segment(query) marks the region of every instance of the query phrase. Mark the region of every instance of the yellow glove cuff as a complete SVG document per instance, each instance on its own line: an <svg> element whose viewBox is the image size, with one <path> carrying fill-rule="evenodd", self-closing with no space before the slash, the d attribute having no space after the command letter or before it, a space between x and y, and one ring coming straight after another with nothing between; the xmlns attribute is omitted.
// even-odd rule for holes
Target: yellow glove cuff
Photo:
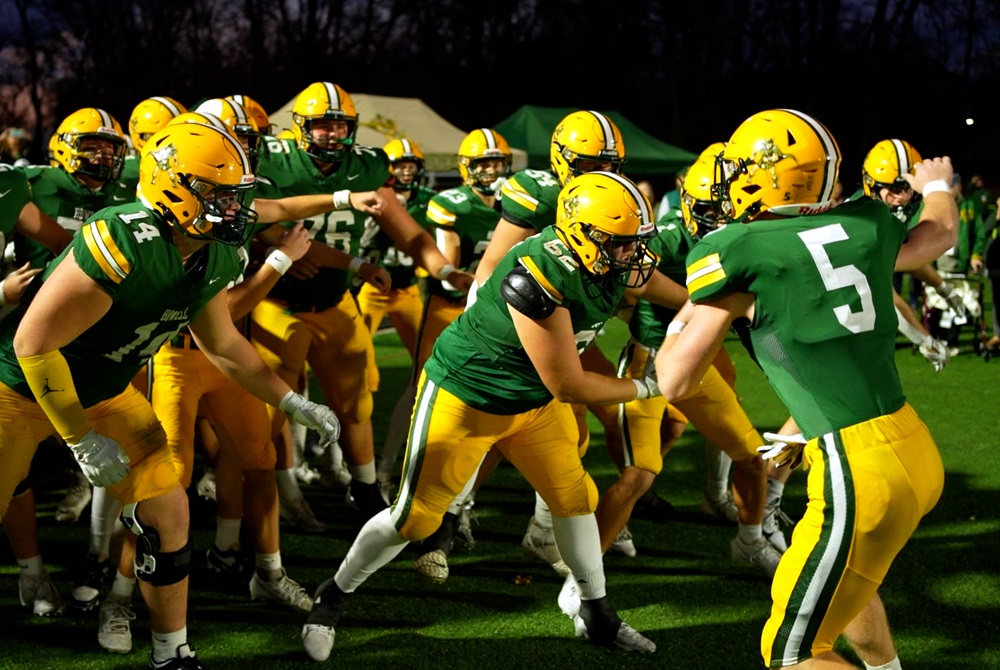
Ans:
<svg viewBox="0 0 1000 670"><path fill-rule="evenodd" d="M26 379L39 405L48 417L59 434L69 443L78 443L89 431L91 427L77 394L69 365L58 349L41 355L18 357L18 361L24 373Z"/></svg>

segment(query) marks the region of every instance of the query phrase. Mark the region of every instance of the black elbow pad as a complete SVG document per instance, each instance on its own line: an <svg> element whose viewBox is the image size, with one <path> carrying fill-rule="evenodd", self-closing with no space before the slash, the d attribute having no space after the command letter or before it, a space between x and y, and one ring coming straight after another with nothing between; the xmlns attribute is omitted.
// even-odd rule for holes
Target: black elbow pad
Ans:
<svg viewBox="0 0 1000 670"><path fill-rule="evenodd" d="M556 302L545 292L532 275L523 266L519 265L506 275L502 281L500 287L501 293L507 303L519 312L532 319L543 319L551 315L557 306Z"/></svg>

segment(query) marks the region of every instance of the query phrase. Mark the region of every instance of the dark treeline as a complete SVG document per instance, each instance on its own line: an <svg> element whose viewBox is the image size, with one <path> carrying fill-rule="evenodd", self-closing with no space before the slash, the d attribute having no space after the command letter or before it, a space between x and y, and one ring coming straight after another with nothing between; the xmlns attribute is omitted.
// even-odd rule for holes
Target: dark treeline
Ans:
<svg viewBox="0 0 1000 670"><path fill-rule="evenodd" d="M421 97L457 126L468 129L497 123L524 103L620 110L654 135L695 152L727 136L744 117L767 107L794 107L810 113L827 124L842 145L844 182L853 187L865 151L879 139L902 136L927 156L949 153L960 172L983 172L994 185L1000 181L993 159L999 133L989 105L1000 78L1000 0L745 0L741 2L644 0L494 0L486 4L459 0L174 0L167 2L119 0L0 0L4 25L0 30L0 83L12 91L32 91L33 104L44 111L35 135L45 140L59 119L81 106L104 106L124 124L136 102L151 95L169 95L189 106L204 98L244 92L274 111L314 80L332 80L352 92ZM15 123L8 100L0 102L0 122ZM967 128L965 117L973 116L978 123Z"/></svg>

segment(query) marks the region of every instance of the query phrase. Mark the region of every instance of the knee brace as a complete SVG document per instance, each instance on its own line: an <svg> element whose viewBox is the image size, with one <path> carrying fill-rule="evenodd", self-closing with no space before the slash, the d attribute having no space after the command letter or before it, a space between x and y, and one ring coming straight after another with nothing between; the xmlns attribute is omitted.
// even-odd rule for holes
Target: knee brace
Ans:
<svg viewBox="0 0 1000 670"><path fill-rule="evenodd" d="M173 552L164 552L160 550L160 539L157 530L151 526L142 524L137 515L137 503L131 503L124 506L121 516L122 523L137 537L134 565L136 577L154 586L164 586L180 582L190 574L192 543L190 539L183 548Z"/></svg>

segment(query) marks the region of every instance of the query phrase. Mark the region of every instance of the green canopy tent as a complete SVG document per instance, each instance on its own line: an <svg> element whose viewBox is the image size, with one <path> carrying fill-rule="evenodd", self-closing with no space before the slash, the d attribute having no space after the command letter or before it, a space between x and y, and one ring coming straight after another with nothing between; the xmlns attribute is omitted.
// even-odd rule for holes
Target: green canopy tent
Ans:
<svg viewBox="0 0 1000 670"><path fill-rule="evenodd" d="M616 111L602 112L617 124L622 134L626 149L627 159L625 170L627 175L645 175L674 174L693 163L697 155L662 141L650 135ZM528 154L528 167L536 169L549 168L549 157L552 132L561 120L576 109L567 107L546 107L526 105L493 127L514 147L525 150Z"/></svg>

